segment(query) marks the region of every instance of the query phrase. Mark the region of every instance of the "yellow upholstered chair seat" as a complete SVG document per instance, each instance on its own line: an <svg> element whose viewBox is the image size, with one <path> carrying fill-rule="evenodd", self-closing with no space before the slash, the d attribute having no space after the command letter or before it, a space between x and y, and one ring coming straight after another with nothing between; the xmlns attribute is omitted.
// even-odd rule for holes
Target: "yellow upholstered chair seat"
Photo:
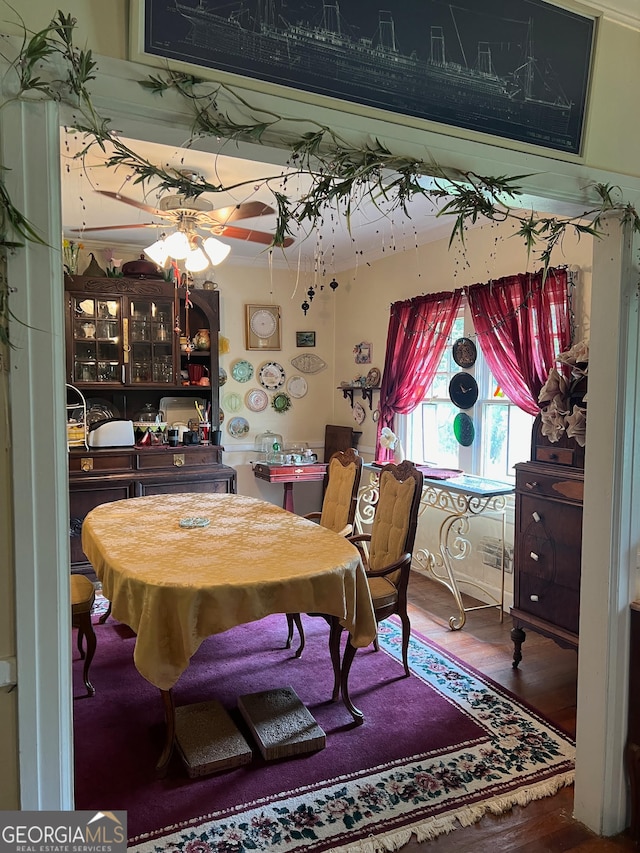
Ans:
<svg viewBox="0 0 640 853"><path fill-rule="evenodd" d="M371 577L369 580L369 586L372 599L375 609L396 604L398 597L398 592L397 588L391 581L384 577Z"/></svg>

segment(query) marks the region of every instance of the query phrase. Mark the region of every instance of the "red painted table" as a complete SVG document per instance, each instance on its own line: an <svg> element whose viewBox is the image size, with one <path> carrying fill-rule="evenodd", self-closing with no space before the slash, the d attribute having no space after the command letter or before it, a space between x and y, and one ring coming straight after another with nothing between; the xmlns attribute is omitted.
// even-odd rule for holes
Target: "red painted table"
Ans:
<svg viewBox="0 0 640 853"><path fill-rule="evenodd" d="M255 463L253 467L254 476L272 483L282 483L284 487L283 508L292 512L294 511L293 494L293 483L304 481L314 481L323 480L328 467L327 463L285 464Z"/></svg>

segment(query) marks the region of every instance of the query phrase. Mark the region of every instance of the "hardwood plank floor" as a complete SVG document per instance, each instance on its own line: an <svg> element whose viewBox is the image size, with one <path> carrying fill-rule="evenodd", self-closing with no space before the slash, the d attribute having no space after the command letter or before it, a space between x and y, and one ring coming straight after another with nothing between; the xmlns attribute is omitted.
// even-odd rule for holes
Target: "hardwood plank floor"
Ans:
<svg viewBox="0 0 640 853"><path fill-rule="evenodd" d="M512 667L513 646L510 637L512 622L506 613L501 624L497 609L486 609L468 613L466 625L459 631L450 631L448 620L455 612L453 597L443 586L414 572L409 585L410 615L413 628L476 668L521 699L532 705L557 725L575 737L577 672L577 654L559 647L552 641L529 630L522 648L523 659L516 671ZM558 853L563 850L581 853L615 853L619 851L637 851L637 847L627 832L612 838L601 838L573 819L573 786L562 789L558 794L512 810L500 816L487 815L471 827L461 828L434 840L420 843L413 840L401 849L403 853L426 853L427 848L435 853L483 853ZM465 607L476 603L465 598Z"/></svg>

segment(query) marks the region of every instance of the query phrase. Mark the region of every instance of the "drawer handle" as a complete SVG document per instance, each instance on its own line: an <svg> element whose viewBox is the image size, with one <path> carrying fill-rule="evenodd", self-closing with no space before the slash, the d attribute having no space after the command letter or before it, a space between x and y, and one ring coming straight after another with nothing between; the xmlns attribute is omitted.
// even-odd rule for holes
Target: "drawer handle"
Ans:
<svg viewBox="0 0 640 853"><path fill-rule="evenodd" d="M174 454L173 459L173 465L176 467L180 467L184 466L185 458L184 454Z"/></svg>
<svg viewBox="0 0 640 853"><path fill-rule="evenodd" d="M558 458L558 454L554 452L553 452L549 454L549 458L553 460L559 459Z"/></svg>
<svg viewBox="0 0 640 853"><path fill-rule="evenodd" d="M537 561L539 560L539 556L538 554L534 552L530 552L530 558L535 561Z"/></svg>
<svg viewBox="0 0 640 853"><path fill-rule="evenodd" d="M532 513L532 517L536 523L540 522L540 515L535 511Z"/></svg>
<svg viewBox="0 0 640 853"><path fill-rule="evenodd" d="M533 594L530 596L530 600L533 602L538 602L539 600L539 598L537 594Z"/></svg>
<svg viewBox="0 0 640 853"><path fill-rule="evenodd" d="M85 472L93 470L93 459L84 457L81 460L81 470Z"/></svg>
<svg viewBox="0 0 640 853"><path fill-rule="evenodd" d="M526 482L525 487L530 490L537 488L538 484L536 481L532 481L534 482Z"/></svg>
<svg viewBox="0 0 640 853"><path fill-rule="evenodd" d="M304 473L304 469L302 468L295 468L294 471L295 474L300 474Z"/></svg>

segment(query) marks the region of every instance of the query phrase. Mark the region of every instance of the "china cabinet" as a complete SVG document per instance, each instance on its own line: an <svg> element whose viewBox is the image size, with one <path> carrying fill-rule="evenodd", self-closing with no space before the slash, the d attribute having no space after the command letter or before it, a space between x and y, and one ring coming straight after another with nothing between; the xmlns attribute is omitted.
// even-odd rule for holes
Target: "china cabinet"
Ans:
<svg viewBox="0 0 640 853"><path fill-rule="evenodd" d="M185 400L185 408L195 411L191 398L211 404L211 412L219 412L218 361L219 291L191 290L192 307L185 313L184 288L176 289L163 279L114 277L65 276L66 318L66 381L86 399L86 418L118 416L132 421L140 410L160 410L160 399ZM216 445L167 447L161 446L91 449L69 446L70 539L72 571L91 572L80 544L82 521L90 510L102 503L145 495L184 492L236 492L236 471L221 462L222 448ZM180 336L199 334L200 347L208 340L210 348L188 351L180 347ZM198 364L199 370L188 369Z"/></svg>
<svg viewBox="0 0 640 853"><path fill-rule="evenodd" d="M174 289L172 284L161 279L112 277L65 276L66 308L66 343L67 381L88 396L93 393L102 397L109 393L161 390L189 387L188 365L195 362L206 368L204 375L215 378L218 374L219 291L190 290L192 309L185 311L184 288ZM188 335L190 330L200 335L199 341L210 340L210 347L186 351L180 348L180 335ZM212 411L218 410L217 382L213 380L210 387Z"/></svg>
<svg viewBox="0 0 640 853"><path fill-rule="evenodd" d="M571 648L578 648L580 594L584 449L565 435L560 442L551 444L541 433L541 420L539 415L534 422L530 462L516 464L515 548L514 553L514 605L511 611L514 623L511 635L514 645L513 666L517 667L522 658L521 648L526 636L524 628L529 628L552 638L560 645Z"/></svg>

